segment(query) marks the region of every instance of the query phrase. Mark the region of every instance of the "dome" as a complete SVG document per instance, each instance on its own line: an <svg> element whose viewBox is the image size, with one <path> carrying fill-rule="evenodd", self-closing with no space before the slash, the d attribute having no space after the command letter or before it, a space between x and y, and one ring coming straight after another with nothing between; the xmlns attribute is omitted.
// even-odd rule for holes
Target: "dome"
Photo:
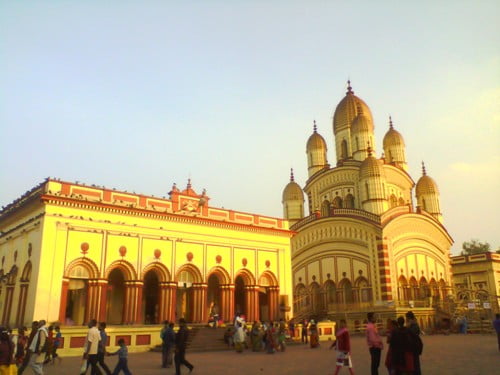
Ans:
<svg viewBox="0 0 500 375"><path fill-rule="evenodd" d="M439 191L436 182L430 177L426 175L426 172L425 167L423 162L422 165L422 171L423 175L422 176L418 181L416 185L416 195L419 196L425 194L439 194Z"/></svg>
<svg viewBox="0 0 500 375"><path fill-rule="evenodd" d="M390 128L385 135L383 141L383 148L386 149L387 147L394 146L403 146L405 145L404 140L402 136L398 131L393 128L392 120L390 117Z"/></svg>
<svg viewBox="0 0 500 375"><path fill-rule="evenodd" d="M345 97L338 104L334 113L333 126L335 134L341 130L349 127L358 114L364 114L369 120L372 125L373 123L372 115L369 108L365 102L354 94L350 85L350 81L348 81L348 90Z"/></svg>
<svg viewBox="0 0 500 375"><path fill-rule="evenodd" d="M286 186L283 191L282 202L294 200L297 201L302 201L304 200L302 188L294 181L293 169L291 173L290 181Z"/></svg>
<svg viewBox="0 0 500 375"><path fill-rule="evenodd" d="M353 133L368 132L373 132L374 127L372 122L371 119L362 113L360 113L354 120L352 123L351 130L351 134Z"/></svg>
<svg viewBox="0 0 500 375"><path fill-rule="evenodd" d="M313 133L309 138L307 142L307 150L314 150L321 149L326 151L327 149L326 143L323 137L319 134L317 132L316 122L314 120L314 129Z"/></svg>
<svg viewBox="0 0 500 375"><path fill-rule="evenodd" d="M382 175L382 168L380 163L375 157L371 155L371 150L369 150L369 156L361 163L360 170L360 178L377 177L383 176Z"/></svg>

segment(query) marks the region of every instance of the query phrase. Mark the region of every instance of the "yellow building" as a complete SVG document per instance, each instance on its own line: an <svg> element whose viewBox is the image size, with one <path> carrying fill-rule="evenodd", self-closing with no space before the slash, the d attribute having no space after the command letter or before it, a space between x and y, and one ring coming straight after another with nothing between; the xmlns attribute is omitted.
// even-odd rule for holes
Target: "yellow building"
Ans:
<svg viewBox="0 0 500 375"><path fill-rule="evenodd" d="M348 316L352 323L360 325L369 310L379 311L390 317L410 309L414 310L425 328L434 322L437 305L448 296L451 285L449 255L452 239L443 225L438 186L426 173L425 166L416 185L409 174L404 139L389 120L389 128L383 139L383 152L377 158L375 148L374 123L370 109L364 101L355 95L349 83L346 95L337 105L333 119L333 142L335 149L335 166L331 167L327 159L327 143L314 124L313 134L307 139L306 150L309 176L302 189L294 180L293 172L289 183L283 191L283 202L284 217L290 221L291 229L297 233L292 239L292 272L297 316ZM309 213L304 217L304 192ZM416 204L412 198L415 192Z"/></svg>
<svg viewBox="0 0 500 375"><path fill-rule="evenodd" d="M292 299L290 236L287 220L211 207L207 193L197 194L190 184L182 191L173 186L168 199L142 195L53 179L47 179L2 210L0 214L0 256L1 260L0 309L1 323L16 326L29 323L33 320L59 321L67 325L82 325L91 318L117 325L158 323L166 319L177 320L182 317L193 323L207 321L210 303L217 303L222 320L232 320L235 312L240 311L251 321L258 319L276 319L293 314L290 306Z"/></svg>
<svg viewBox="0 0 500 375"><path fill-rule="evenodd" d="M451 264L453 275L453 283L455 287L457 306L465 312L466 310L474 319L474 313L478 314L482 317L492 318L495 313L499 312L500 292L500 254L487 252L470 255L455 256L451 258Z"/></svg>

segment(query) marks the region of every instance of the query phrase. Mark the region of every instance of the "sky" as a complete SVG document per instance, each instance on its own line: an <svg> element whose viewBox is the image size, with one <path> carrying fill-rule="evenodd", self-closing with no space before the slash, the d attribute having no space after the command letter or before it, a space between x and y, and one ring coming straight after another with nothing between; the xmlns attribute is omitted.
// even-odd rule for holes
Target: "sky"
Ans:
<svg viewBox="0 0 500 375"><path fill-rule="evenodd" d="M410 173L416 183L421 174L421 160L439 187L445 226L455 241L451 252L458 254L463 242L474 238L491 243L492 249L500 248L500 34L498 1L291 1L59 1L0 1L0 205L8 204L48 176L156 196L166 196L175 181L182 189L190 177L195 191L206 189L213 206L282 217L281 196L293 166L296 181L303 186L307 178L306 142L311 133L314 119L328 144L328 160L335 165L332 118L335 107L344 96L348 78L356 94L370 106L375 121L376 153L380 156L389 115L405 140Z"/></svg>

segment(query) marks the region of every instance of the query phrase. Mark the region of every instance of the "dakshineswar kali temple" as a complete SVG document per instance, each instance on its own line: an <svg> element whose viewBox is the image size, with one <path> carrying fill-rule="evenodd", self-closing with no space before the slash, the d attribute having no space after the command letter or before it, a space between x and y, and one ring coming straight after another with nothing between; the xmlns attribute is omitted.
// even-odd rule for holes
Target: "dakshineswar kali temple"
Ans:
<svg viewBox="0 0 500 375"><path fill-rule="evenodd" d="M380 319L393 318L411 309L415 312L423 328L431 327L448 315L446 305L451 292L452 278L449 253L453 241L443 224L439 192L436 182L428 175L422 163L422 175L415 184L408 171L405 142L390 118L388 129L383 139L383 151L377 157L372 114L367 104L355 94L349 82L347 92L335 108L333 120L334 167L330 166L327 157L327 142L319 133L315 122L306 146L308 178L303 187L294 181L293 170L289 182L284 189L282 201L285 218L289 220L292 230L296 233L291 240L295 313L297 317L313 316L335 320L347 317L353 328L363 328L367 311L376 311ZM309 214L304 215L305 205Z"/></svg>
<svg viewBox="0 0 500 375"><path fill-rule="evenodd" d="M236 312L244 313L248 321L289 318L293 316L292 297L290 240L291 234L287 220L213 207L206 193L197 194L189 182L182 192L174 185L166 199L49 178L0 211L0 256L1 260L0 307L1 324L14 326L29 325L34 320L60 321L65 326L83 326L91 317L112 325L136 325L158 324L164 320L176 321L182 317L192 323L207 323L211 304L217 304L220 318L231 322ZM129 337L131 345L150 344L158 338L158 328L137 335L136 342ZM82 349L83 332L71 338L71 347Z"/></svg>

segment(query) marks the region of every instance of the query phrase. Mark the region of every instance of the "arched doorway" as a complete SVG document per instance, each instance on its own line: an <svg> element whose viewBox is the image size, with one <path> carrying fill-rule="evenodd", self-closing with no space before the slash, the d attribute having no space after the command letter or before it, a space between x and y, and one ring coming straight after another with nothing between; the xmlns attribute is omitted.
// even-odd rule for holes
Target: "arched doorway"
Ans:
<svg viewBox="0 0 500 375"><path fill-rule="evenodd" d="M26 306L31 275L32 269L32 265L30 261L28 261L25 266L22 273L20 281L20 291L18 303L18 309L16 321L16 326L23 326L25 322L24 322Z"/></svg>
<svg viewBox="0 0 500 375"><path fill-rule="evenodd" d="M371 301L372 297L372 288L370 287L367 279L363 277L358 277L355 284L356 286L358 297L358 302L365 303L367 303Z"/></svg>
<svg viewBox="0 0 500 375"><path fill-rule="evenodd" d="M344 304L348 304L353 302L352 284L351 283L349 279L344 279L340 282L339 289L341 290L342 296L342 300Z"/></svg>
<svg viewBox="0 0 500 375"><path fill-rule="evenodd" d="M410 299L409 292L408 283L406 279L403 275L401 275L398 280L398 297L400 301L407 301Z"/></svg>
<svg viewBox="0 0 500 375"><path fill-rule="evenodd" d="M108 280L107 294L106 315L106 319L109 324L116 324L129 323L124 321L125 293L125 276L120 268L115 268L109 273Z"/></svg>
<svg viewBox="0 0 500 375"><path fill-rule="evenodd" d="M324 285L325 297L325 305L327 308L327 310L333 310L335 306L330 306L336 304L337 300L337 298L336 293L337 295L336 287L335 283L331 280L327 280Z"/></svg>
<svg viewBox="0 0 500 375"><path fill-rule="evenodd" d="M159 296L160 296L159 279L157 273L153 270L149 270L144 277L143 306L144 312L143 310L144 324L159 324L159 305L160 301Z"/></svg>
<svg viewBox="0 0 500 375"><path fill-rule="evenodd" d="M317 314L320 313L323 307L322 305L322 301L319 284L317 282L313 282L310 286L311 298L311 305L313 312L313 313Z"/></svg>
<svg viewBox="0 0 500 375"><path fill-rule="evenodd" d="M89 285L88 281L91 276L87 268L82 265L76 265L71 270L69 274L69 279L66 303L65 318L65 324L70 325L84 325L87 317L86 311L87 307L87 301Z"/></svg>
<svg viewBox="0 0 500 375"><path fill-rule="evenodd" d="M259 287L258 302L258 318L263 321L273 321L279 319L280 315L279 306L279 288L277 279L273 273L269 271L265 271L260 277L258 283ZM287 305L286 300L282 304Z"/></svg>

